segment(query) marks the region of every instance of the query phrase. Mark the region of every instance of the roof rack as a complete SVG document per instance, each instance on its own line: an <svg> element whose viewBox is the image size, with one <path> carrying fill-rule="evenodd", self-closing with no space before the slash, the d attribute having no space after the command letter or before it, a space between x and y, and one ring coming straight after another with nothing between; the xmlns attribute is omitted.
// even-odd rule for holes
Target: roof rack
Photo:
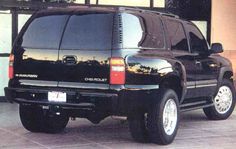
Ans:
<svg viewBox="0 0 236 149"><path fill-rule="evenodd" d="M168 12L162 12L145 9L141 9L136 7L119 7L120 12L121 11L125 11L129 10L132 11L147 12L153 13L161 15L170 17L179 18L179 16Z"/></svg>

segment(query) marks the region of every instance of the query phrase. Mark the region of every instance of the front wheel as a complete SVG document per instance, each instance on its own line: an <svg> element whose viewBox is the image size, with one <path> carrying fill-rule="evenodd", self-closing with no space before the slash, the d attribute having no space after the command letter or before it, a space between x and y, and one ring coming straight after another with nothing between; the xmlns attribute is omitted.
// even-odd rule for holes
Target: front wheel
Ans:
<svg viewBox="0 0 236 149"><path fill-rule="evenodd" d="M172 143L177 133L177 131L179 123L179 106L178 97L176 93L171 89L162 89L159 94L159 98L155 99L154 103L150 109L148 116L147 124L149 137L152 142L157 144L166 145Z"/></svg>
<svg viewBox="0 0 236 149"><path fill-rule="evenodd" d="M232 113L234 109L235 105L235 96L233 82L229 81L231 80L223 79L222 83L219 88L215 97L213 101L214 102L214 106L206 108L203 109L205 114L208 118L208 119L213 120L223 120L228 118Z"/></svg>

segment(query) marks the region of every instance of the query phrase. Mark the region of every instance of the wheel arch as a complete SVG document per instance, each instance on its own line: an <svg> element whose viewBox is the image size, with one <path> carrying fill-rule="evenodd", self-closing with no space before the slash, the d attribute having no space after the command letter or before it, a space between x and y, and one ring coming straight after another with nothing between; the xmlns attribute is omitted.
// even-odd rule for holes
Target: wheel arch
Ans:
<svg viewBox="0 0 236 149"><path fill-rule="evenodd" d="M223 80L224 79L228 79L233 82L233 71L231 67L222 67L220 70L219 74L217 87L219 87Z"/></svg>
<svg viewBox="0 0 236 149"><path fill-rule="evenodd" d="M184 94L183 91L184 89L182 79L181 80L180 76L175 75L171 74L173 75L169 75L163 78L160 83L160 88L169 88L174 90L178 96L179 103L180 101L181 103Z"/></svg>
<svg viewBox="0 0 236 149"><path fill-rule="evenodd" d="M177 61L172 65L173 70L174 70L173 72L166 75L161 79L160 83L160 87L165 86L163 87L168 87L172 89L177 93L180 105L184 100L184 98L187 91L186 86L186 71L184 66L181 62Z"/></svg>

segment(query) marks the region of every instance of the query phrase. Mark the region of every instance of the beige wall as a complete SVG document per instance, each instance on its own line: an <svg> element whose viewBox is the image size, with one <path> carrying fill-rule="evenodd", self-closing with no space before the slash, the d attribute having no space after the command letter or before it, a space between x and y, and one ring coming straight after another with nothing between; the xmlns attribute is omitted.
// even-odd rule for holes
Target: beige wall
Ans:
<svg viewBox="0 0 236 149"><path fill-rule="evenodd" d="M233 65L234 71L235 74L236 72L236 0L212 0L212 17L211 36L211 42L221 42L223 45L225 50L223 54L222 55L230 59ZM236 75L234 75L235 80L236 79Z"/></svg>
<svg viewBox="0 0 236 149"><path fill-rule="evenodd" d="M224 45L225 50L236 50L235 44L236 42L236 0L212 0L212 27L211 31L212 35L212 42L222 42Z"/></svg>

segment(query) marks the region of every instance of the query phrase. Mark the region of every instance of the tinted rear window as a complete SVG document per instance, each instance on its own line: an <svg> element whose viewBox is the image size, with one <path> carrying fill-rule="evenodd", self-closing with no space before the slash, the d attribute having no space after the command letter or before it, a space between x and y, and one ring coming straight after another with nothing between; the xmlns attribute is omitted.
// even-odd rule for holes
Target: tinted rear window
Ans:
<svg viewBox="0 0 236 149"><path fill-rule="evenodd" d="M30 24L27 29L22 38L22 47L33 48L55 49L58 49L60 41L65 24L68 17L67 15L54 15L50 16L45 16L34 19Z"/></svg>
<svg viewBox="0 0 236 149"><path fill-rule="evenodd" d="M61 49L66 49L64 50L71 49L111 49L112 43L112 34L113 18L113 14L107 14L102 13L104 14L85 14L73 15L71 16L65 31L64 36L62 42Z"/></svg>

